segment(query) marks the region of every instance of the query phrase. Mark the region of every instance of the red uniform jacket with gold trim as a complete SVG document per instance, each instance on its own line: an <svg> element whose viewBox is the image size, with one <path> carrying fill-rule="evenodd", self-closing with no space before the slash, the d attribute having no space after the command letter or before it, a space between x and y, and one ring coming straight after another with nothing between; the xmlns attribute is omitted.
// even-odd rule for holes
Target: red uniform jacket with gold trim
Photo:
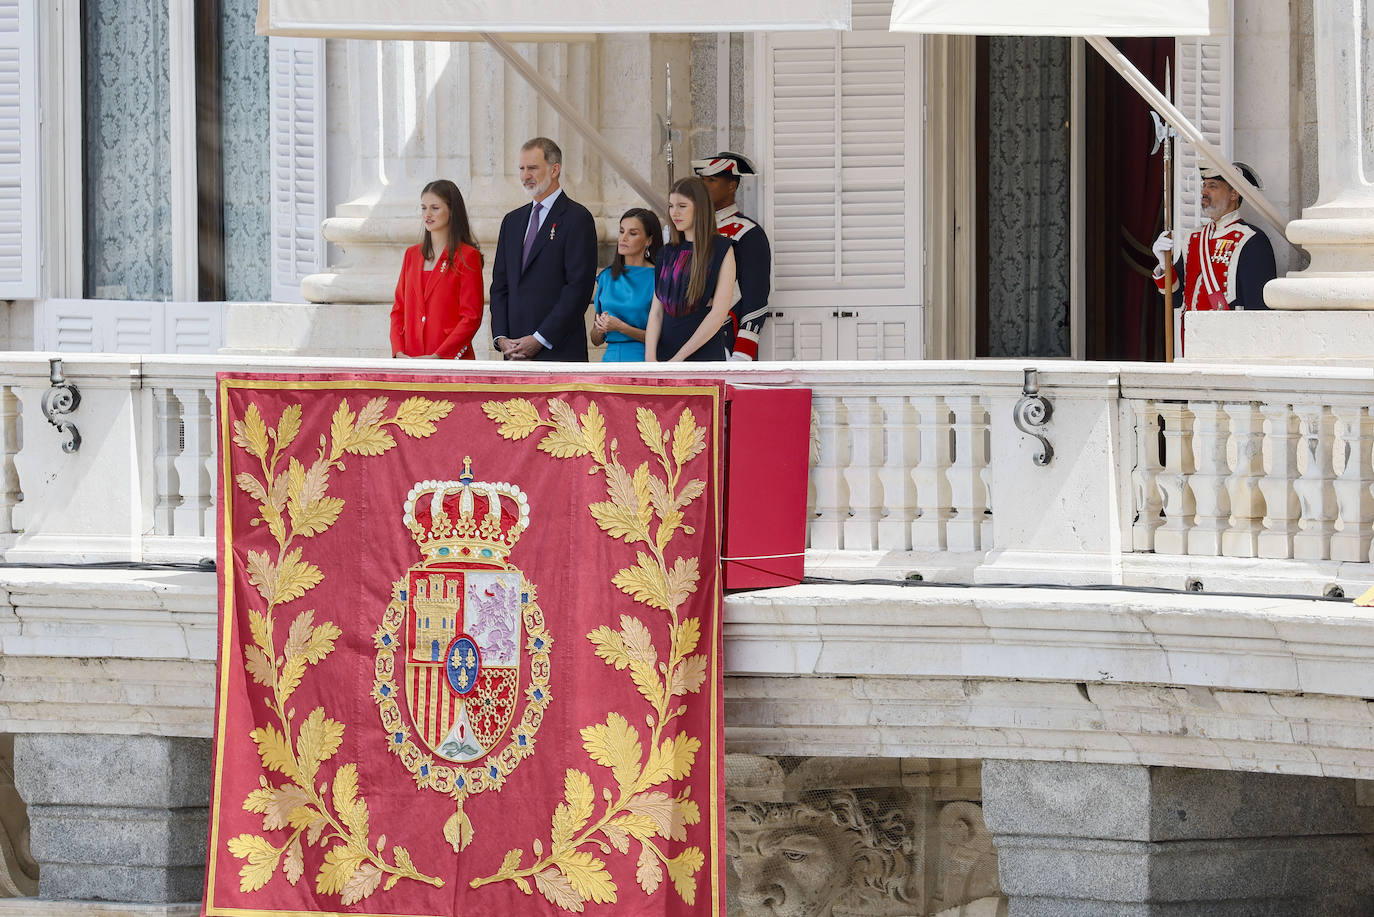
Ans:
<svg viewBox="0 0 1374 917"><path fill-rule="evenodd" d="M1187 310L1209 311L1219 309L1266 310L1262 295L1263 286L1277 275L1272 244L1264 232L1240 219L1237 211L1230 211L1214 223L1210 222L1190 234L1184 258L1175 263L1175 290L1181 276L1184 280L1183 308ZM1157 269L1153 279L1161 292L1165 292L1165 279L1161 270ZM1209 292L1219 293L1221 297L1210 297ZM1208 280L1209 271L1216 284Z"/></svg>
<svg viewBox="0 0 1374 917"><path fill-rule="evenodd" d="M741 214L737 206L731 205L715 212L719 234L733 240L736 263L736 283L729 321L733 341L731 347L736 359L757 359L759 337L768 313L768 301L771 285L771 251L765 231L753 220Z"/></svg>
<svg viewBox="0 0 1374 917"><path fill-rule="evenodd" d="M410 356L436 354L441 358L475 359L471 342L481 323L484 303L481 255L475 248L461 244L452 266L448 265L447 252L443 253L433 269L425 272L420 244L406 249L391 313L390 339L393 355L402 352Z"/></svg>

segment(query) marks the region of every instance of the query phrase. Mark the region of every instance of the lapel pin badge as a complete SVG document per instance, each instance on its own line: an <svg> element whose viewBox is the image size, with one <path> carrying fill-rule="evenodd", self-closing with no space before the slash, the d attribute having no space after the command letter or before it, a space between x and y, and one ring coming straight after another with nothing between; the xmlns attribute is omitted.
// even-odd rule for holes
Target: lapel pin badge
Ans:
<svg viewBox="0 0 1374 917"><path fill-rule="evenodd" d="M551 227L549 237L550 241L554 239L556 231L556 222Z"/></svg>

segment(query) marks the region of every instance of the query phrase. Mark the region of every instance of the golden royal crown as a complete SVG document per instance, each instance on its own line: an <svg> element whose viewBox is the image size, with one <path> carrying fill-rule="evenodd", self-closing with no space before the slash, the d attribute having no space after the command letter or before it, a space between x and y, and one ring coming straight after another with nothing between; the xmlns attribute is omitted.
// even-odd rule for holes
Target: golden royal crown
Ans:
<svg viewBox="0 0 1374 917"><path fill-rule="evenodd" d="M528 496L513 484L474 481L470 457L465 457L463 471L458 481L424 481L416 483L406 497L403 520L428 562L464 561L504 566L509 553L529 522Z"/></svg>

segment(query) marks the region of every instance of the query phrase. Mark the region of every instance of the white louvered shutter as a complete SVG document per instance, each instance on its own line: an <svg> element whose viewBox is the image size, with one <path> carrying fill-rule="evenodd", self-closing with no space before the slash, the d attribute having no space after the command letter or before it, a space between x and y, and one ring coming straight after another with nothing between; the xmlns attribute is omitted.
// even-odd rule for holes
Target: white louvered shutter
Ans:
<svg viewBox="0 0 1374 917"><path fill-rule="evenodd" d="M768 35L765 62L767 148L764 214L774 253L774 306L917 305L920 301L920 122L921 100L919 38L887 32L891 0L854 0L852 33L777 33Z"/></svg>
<svg viewBox="0 0 1374 917"><path fill-rule="evenodd" d="M90 307L90 301L67 299L46 299L37 304L35 327L36 334L35 349L64 352L99 352L103 350L104 333L98 320L99 313Z"/></svg>
<svg viewBox="0 0 1374 917"><path fill-rule="evenodd" d="M37 0L0 0L0 299L36 299L39 291L39 131L37 77Z"/></svg>
<svg viewBox="0 0 1374 917"><path fill-rule="evenodd" d="M303 301L300 288L302 279L325 268L325 245L320 229L325 216L325 52L323 39L269 38L271 182L271 296L274 301Z"/></svg>
<svg viewBox="0 0 1374 917"><path fill-rule="evenodd" d="M836 320L827 308L797 308L775 311L764 326L764 334L761 339L761 358L767 360L828 360L837 358Z"/></svg>
<svg viewBox="0 0 1374 917"><path fill-rule="evenodd" d="M836 209L839 193L838 145L839 45L833 32L788 40L775 39L769 48L772 96L772 175L768 177L771 201L770 216L765 227L770 234L774 262L775 294L832 284L839 276L835 241Z"/></svg>
<svg viewBox="0 0 1374 917"><path fill-rule="evenodd" d="M923 333L923 310L906 307L876 306L855 310L856 316L849 321L841 320L839 327L839 350L847 359L866 360L894 360L909 359L921 352Z"/></svg>
<svg viewBox="0 0 1374 917"><path fill-rule="evenodd" d="M1200 38L1181 38L1176 40L1176 105L1199 129L1206 139L1223 152L1228 159L1233 158L1233 35L1229 32ZM1190 144L1180 142L1176 144L1175 167L1175 226L1182 236L1205 221L1200 206L1200 177L1198 173L1200 158Z"/></svg>

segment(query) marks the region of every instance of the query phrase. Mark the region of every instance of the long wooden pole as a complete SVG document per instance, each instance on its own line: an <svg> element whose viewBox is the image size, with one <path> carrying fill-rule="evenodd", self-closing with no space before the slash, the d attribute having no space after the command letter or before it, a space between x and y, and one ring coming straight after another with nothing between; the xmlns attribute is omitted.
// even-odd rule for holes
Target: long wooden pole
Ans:
<svg viewBox="0 0 1374 917"><path fill-rule="evenodd" d="M1164 362L1173 362L1174 358L1174 299L1173 292L1175 284L1174 254L1171 250L1165 264L1164 327L1165 331L1164 350ZM1164 227L1166 232L1173 232L1172 209L1173 185L1172 150L1172 138L1166 134L1163 144L1164 200Z"/></svg>
<svg viewBox="0 0 1374 917"><path fill-rule="evenodd" d="M1227 181L1275 228L1283 233L1287 224L1271 201L1241 174L1222 153L1204 137L1195 125L1180 111L1105 36L1089 36L1086 40L1150 105L1194 147L1201 156L1219 170Z"/></svg>

